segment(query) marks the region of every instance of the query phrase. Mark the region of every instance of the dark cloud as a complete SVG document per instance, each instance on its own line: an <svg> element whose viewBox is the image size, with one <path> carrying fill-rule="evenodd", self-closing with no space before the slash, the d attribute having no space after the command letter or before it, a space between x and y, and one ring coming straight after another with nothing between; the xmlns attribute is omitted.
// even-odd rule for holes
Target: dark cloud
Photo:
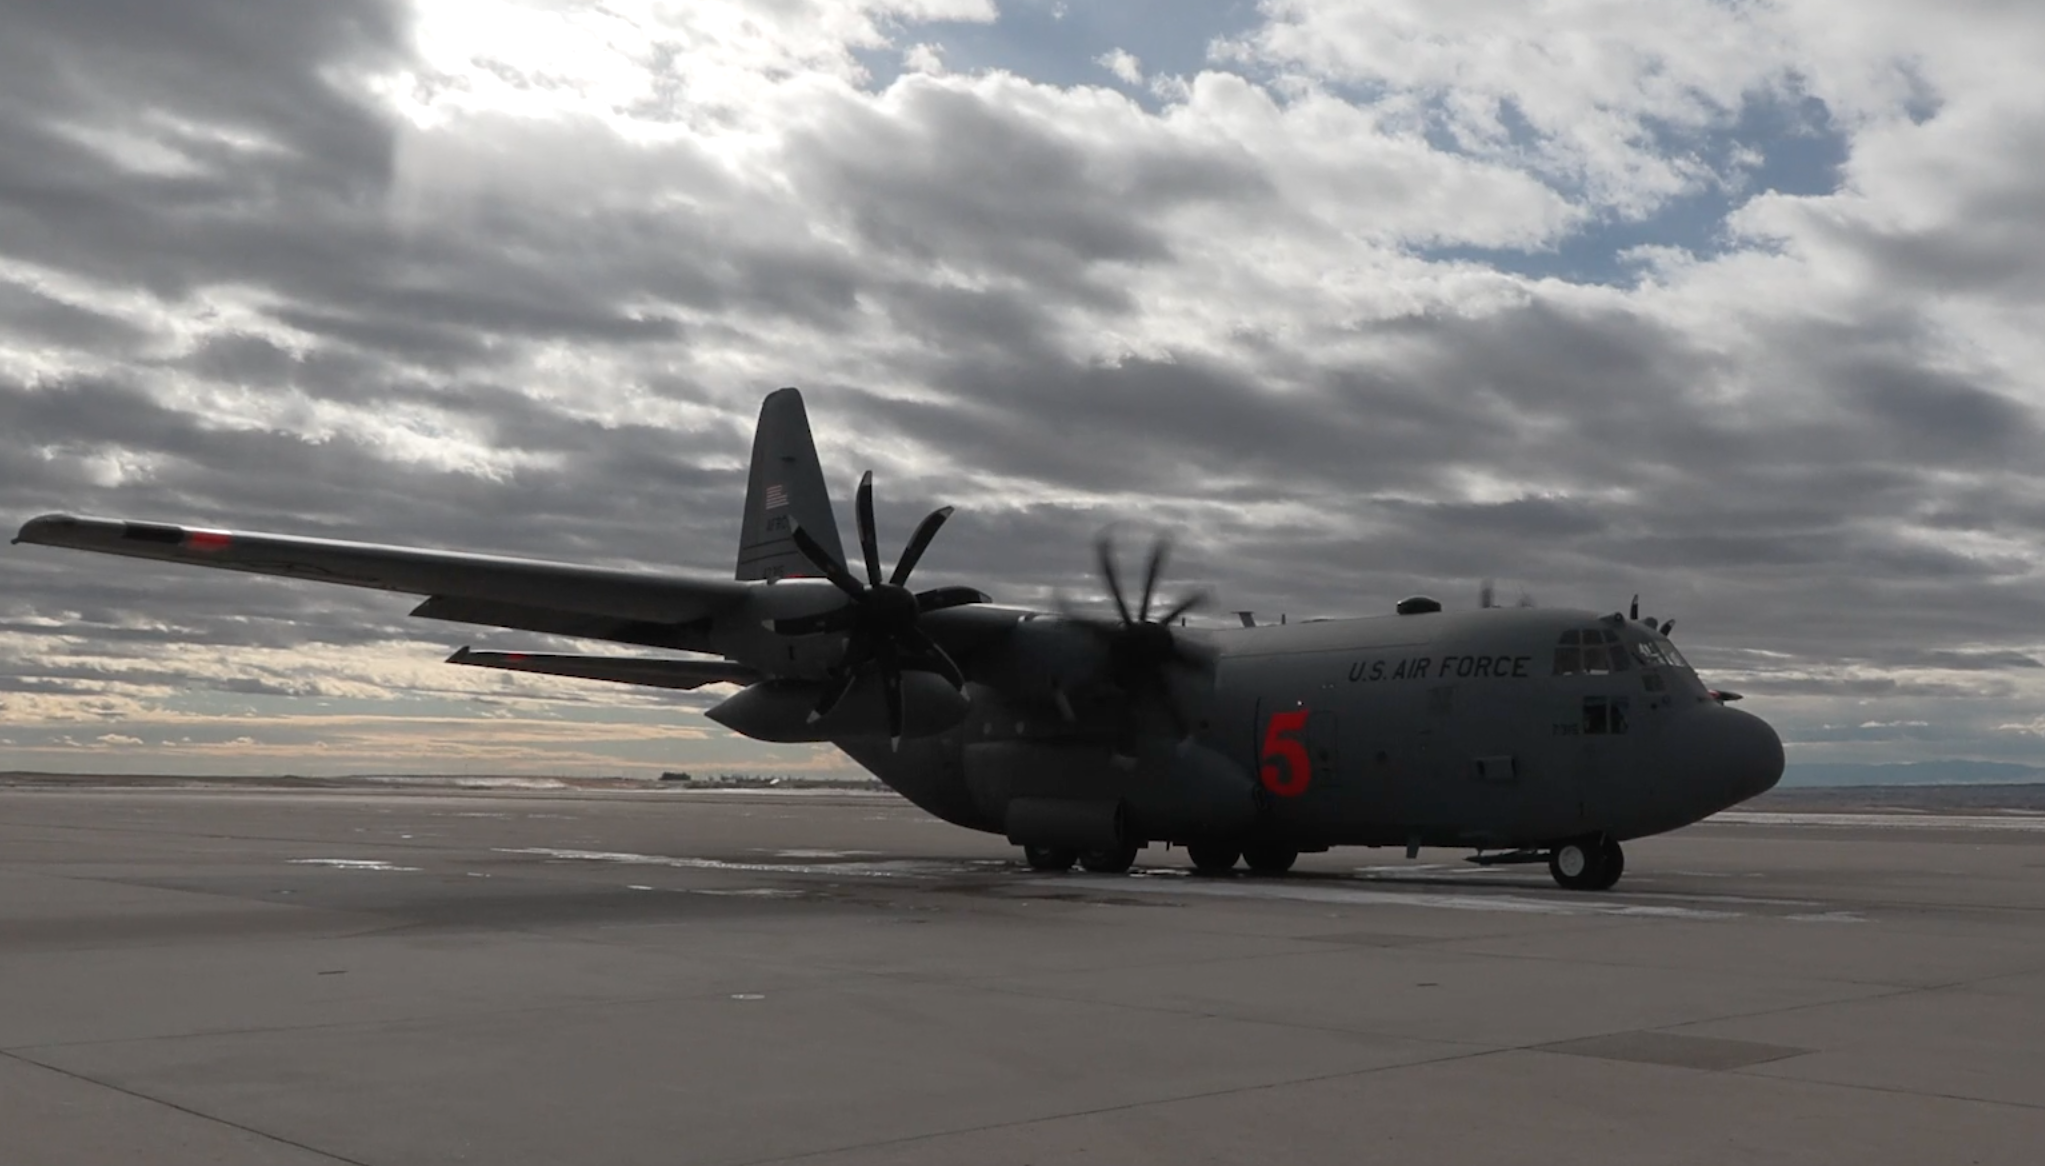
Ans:
<svg viewBox="0 0 2045 1166"><path fill-rule="evenodd" d="M1089 149L1061 125L1031 107L1021 82L1006 106L983 92L960 91L910 76L892 88L887 106L844 104L790 144L790 158L820 207L844 216L872 248L894 257L1053 288L1098 310L1126 309L1128 303L1107 282L1088 279L1097 264L1150 264L1169 260L1173 250L1162 222L1175 208L1202 200L1255 207L1269 188L1268 179L1232 151L1147 145L1110 153ZM1137 117L1135 105L1101 94L1101 115L1112 120Z"/></svg>

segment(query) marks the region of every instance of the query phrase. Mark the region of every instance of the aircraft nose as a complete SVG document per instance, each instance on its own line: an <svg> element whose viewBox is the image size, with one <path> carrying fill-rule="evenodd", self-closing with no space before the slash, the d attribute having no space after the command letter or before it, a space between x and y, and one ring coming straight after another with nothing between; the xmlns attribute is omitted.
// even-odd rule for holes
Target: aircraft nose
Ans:
<svg viewBox="0 0 2045 1166"><path fill-rule="evenodd" d="M1683 759L1680 763L1701 792L1705 792L1723 809L1768 791L1778 783L1784 769L1784 750L1779 737L1766 721L1738 709L1717 706L1697 710L1683 721L1675 754Z"/></svg>
<svg viewBox="0 0 2045 1166"><path fill-rule="evenodd" d="M1732 755L1727 770L1728 778L1741 802L1774 788L1785 769L1785 753L1780 737L1768 723L1759 717L1736 709L1723 709L1732 719L1723 731L1730 740L1729 751Z"/></svg>

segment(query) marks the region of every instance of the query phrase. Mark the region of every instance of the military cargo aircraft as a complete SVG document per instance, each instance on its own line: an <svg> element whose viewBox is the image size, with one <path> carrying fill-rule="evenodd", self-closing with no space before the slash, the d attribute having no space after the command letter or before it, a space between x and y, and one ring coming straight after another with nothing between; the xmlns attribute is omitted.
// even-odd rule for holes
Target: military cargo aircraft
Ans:
<svg viewBox="0 0 2045 1166"><path fill-rule="evenodd" d="M952 510L936 509L914 529L891 570L884 573L868 472L854 495L859 559L847 561L799 392L784 388L767 397L759 414L734 579L618 570L522 559L125 520L49 515L29 520L14 541L422 595L414 616L690 653L647 657L458 650L450 663L677 689L738 685L706 715L744 736L773 742L831 742L917 805L947 822L1008 837L1037 871L1124 872L1148 844L1182 845L1197 872L1284 873L1301 853L1348 845L1467 848L1478 863L1543 862L1564 889L1607 890L1621 877L1624 841L1676 829L1773 787L1783 769L1783 748L1771 728L1701 682L1657 622L1629 613L1518 607L1449 612L1430 597L1409 597L1384 616L1212 629L1185 626L1198 594L1166 607L1159 595L1168 547L1153 547L1138 587L1126 586L1105 537L1096 552L1115 618L1002 605L970 586L911 590L908 580Z"/></svg>

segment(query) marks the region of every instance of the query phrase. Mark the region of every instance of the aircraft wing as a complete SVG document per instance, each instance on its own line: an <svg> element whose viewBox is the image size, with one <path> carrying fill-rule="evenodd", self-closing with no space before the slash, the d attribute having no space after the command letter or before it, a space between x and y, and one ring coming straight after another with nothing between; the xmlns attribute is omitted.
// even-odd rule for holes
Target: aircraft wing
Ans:
<svg viewBox="0 0 2045 1166"><path fill-rule="evenodd" d="M27 521L13 541L428 596L413 615L673 647L687 647L694 638L681 626L703 621L744 603L750 586L737 580L636 572L535 560L282 535L217 530L102 518L46 515Z"/></svg>

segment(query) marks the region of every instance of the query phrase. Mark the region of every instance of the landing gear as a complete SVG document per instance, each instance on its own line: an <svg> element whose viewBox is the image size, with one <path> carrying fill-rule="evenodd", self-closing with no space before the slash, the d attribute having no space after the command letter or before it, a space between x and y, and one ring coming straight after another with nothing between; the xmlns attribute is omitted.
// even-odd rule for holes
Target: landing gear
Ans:
<svg viewBox="0 0 2045 1166"><path fill-rule="evenodd" d="M1299 853L1297 849L1278 845L1256 844L1243 848L1244 860L1251 871L1260 874L1281 874L1290 870L1296 861Z"/></svg>
<svg viewBox="0 0 2045 1166"><path fill-rule="evenodd" d="M1607 890L1614 886L1624 872L1625 859L1623 850L1618 842L1607 837L1602 840L1604 871L1600 881L1593 889L1600 890Z"/></svg>
<svg viewBox="0 0 2045 1166"><path fill-rule="evenodd" d="M1068 871L1080 857L1078 851L1074 849L1025 845L1023 849L1026 860L1032 869L1043 872L1061 872Z"/></svg>
<svg viewBox="0 0 2045 1166"><path fill-rule="evenodd" d="M1601 835L1561 843L1554 847L1549 856L1550 874L1560 887L1572 890L1607 890L1616 884L1624 869L1624 854L1619 842Z"/></svg>
<svg viewBox="0 0 2045 1166"><path fill-rule="evenodd" d="M1197 874L1211 876L1225 875L1231 872L1243 853L1239 847L1222 843L1192 843L1185 848Z"/></svg>
<svg viewBox="0 0 2045 1166"><path fill-rule="evenodd" d="M1114 874L1126 873L1133 866L1138 849L1137 845L1130 843L1108 848L1081 851L1077 857L1082 868L1091 873Z"/></svg>

